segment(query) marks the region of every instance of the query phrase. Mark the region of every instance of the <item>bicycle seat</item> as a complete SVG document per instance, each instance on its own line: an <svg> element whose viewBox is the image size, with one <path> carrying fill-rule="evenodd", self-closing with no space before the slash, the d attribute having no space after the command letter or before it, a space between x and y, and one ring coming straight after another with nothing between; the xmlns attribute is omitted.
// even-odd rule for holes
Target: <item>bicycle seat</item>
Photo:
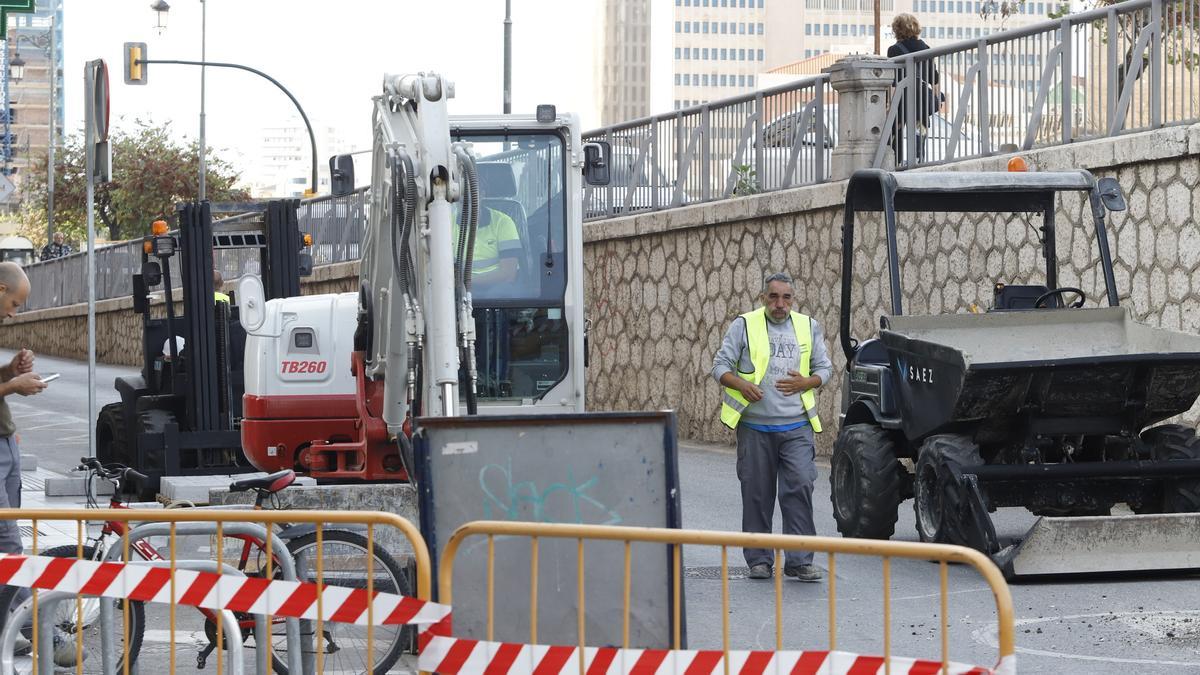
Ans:
<svg viewBox="0 0 1200 675"><path fill-rule="evenodd" d="M277 492L293 484L296 480L296 473L291 470L283 470L265 476L238 480L231 483L229 488L231 492L238 492L252 490L261 490L271 493Z"/></svg>

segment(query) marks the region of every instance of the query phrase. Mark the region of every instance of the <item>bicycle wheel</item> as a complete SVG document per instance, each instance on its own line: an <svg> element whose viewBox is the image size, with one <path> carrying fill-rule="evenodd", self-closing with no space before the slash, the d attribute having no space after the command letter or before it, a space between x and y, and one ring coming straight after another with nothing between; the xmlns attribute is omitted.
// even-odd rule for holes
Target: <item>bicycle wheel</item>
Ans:
<svg viewBox="0 0 1200 675"><path fill-rule="evenodd" d="M368 585L368 543L366 537L357 533L343 530L324 530L321 547L321 580L324 585L366 589ZM317 646L323 653L323 671L329 673L368 673L368 627L351 624L325 622ZM405 646L411 642L414 628L406 626L375 626L370 651L374 667L371 672L378 675L385 673L397 662ZM373 578L372 587L375 592L414 595L408 575L387 551L375 543L372 553L373 565L370 571ZM318 578L316 533L311 533L290 541L287 546L296 561L297 575L300 581L316 583ZM273 627L274 670L282 675L287 675L285 638L282 624L277 622ZM305 622L309 633L301 637L309 649L314 641L315 622Z"/></svg>
<svg viewBox="0 0 1200 675"><path fill-rule="evenodd" d="M78 603L69 601L58 604L54 609L54 623L57 643L54 648L56 665L75 671L77 629L82 624L84 661L82 673L103 673L101 649L100 612L99 598L90 597L82 599L83 623L79 624ZM144 603L132 601L129 605L129 653L131 666L136 663L143 641L145 629L145 614ZM19 590L24 590L13 586L2 586L0 590L0 630L6 624ZM116 632L117 672L124 672L124 655L123 606L125 601L117 601L115 615L118 624ZM64 545L40 551L39 555L62 558L77 558L78 548L73 545ZM83 559L94 560L95 549L91 546L84 546Z"/></svg>

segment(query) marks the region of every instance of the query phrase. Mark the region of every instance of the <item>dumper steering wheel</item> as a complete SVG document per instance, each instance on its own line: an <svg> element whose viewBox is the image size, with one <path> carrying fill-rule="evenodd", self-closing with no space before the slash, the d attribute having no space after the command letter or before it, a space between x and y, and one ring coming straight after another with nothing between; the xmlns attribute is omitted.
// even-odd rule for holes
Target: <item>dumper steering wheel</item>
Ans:
<svg viewBox="0 0 1200 675"><path fill-rule="evenodd" d="M1047 292L1039 296L1034 303L1034 309L1045 308L1045 301L1054 296L1062 296L1066 293L1072 293L1078 296L1077 300L1069 305L1070 308L1082 308L1086 299L1086 294L1081 289L1074 287L1058 287Z"/></svg>

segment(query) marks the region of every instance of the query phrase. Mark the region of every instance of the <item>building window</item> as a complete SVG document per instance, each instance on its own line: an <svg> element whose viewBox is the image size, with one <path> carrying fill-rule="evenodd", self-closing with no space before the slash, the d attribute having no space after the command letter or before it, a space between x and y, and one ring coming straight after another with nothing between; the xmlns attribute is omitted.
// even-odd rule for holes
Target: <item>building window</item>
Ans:
<svg viewBox="0 0 1200 675"><path fill-rule="evenodd" d="M702 59L704 60L708 60L709 58L709 49L707 48L703 48L702 51Z"/></svg>
<svg viewBox="0 0 1200 675"><path fill-rule="evenodd" d="M757 51L757 60L761 62L765 61L764 50L760 49L758 50Z"/></svg>
<svg viewBox="0 0 1200 675"><path fill-rule="evenodd" d="M765 0L758 0L758 8L760 9L764 9L765 5Z"/></svg>
<svg viewBox="0 0 1200 675"><path fill-rule="evenodd" d="M746 59L746 50L744 49L739 49L738 51L739 53L738 60L743 61L747 60Z"/></svg>
<svg viewBox="0 0 1200 675"><path fill-rule="evenodd" d="M691 23L689 22L684 22L683 26L684 30L683 32L686 33L690 33L691 31Z"/></svg>
<svg viewBox="0 0 1200 675"><path fill-rule="evenodd" d="M728 58L728 53L727 55L728 50L726 48L722 48L720 51L720 60L724 61L729 59Z"/></svg>
<svg viewBox="0 0 1200 675"><path fill-rule="evenodd" d="M675 59L680 61L682 53L682 49L678 47L676 47L674 51L675 53Z"/></svg>
<svg viewBox="0 0 1200 675"><path fill-rule="evenodd" d="M675 23L675 32L680 34L681 30L681 22L677 21Z"/></svg>
<svg viewBox="0 0 1200 675"><path fill-rule="evenodd" d="M738 86L740 87L744 87L746 82L746 80L745 75L738 75Z"/></svg>
<svg viewBox="0 0 1200 675"><path fill-rule="evenodd" d="M748 75L747 78L747 85L750 87L754 87L754 75Z"/></svg>
<svg viewBox="0 0 1200 675"><path fill-rule="evenodd" d="M805 35L812 35L812 24L805 23Z"/></svg>
<svg viewBox="0 0 1200 675"><path fill-rule="evenodd" d="M708 74L704 74L701 76L702 80L702 85L707 87L709 84L709 76Z"/></svg>
<svg viewBox="0 0 1200 675"><path fill-rule="evenodd" d="M744 23L739 23L739 34L743 34L742 35L746 34L746 24Z"/></svg>
<svg viewBox="0 0 1200 675"><path fill-rule="evenodd" d="M680 86L682 83L682 78L681 74L677 73L674 76L674 80L675 86Z"/></svg>
<svg viewBox="0 0 1200 675"><path fill-rule="evenodd" d="M760 22L761 23L757 23L757 34L760 35L764 35L764 24Z"/></svg>
<svg viewBox="0 0 1200 675"><path fill-rule="evenodd" d="M720 77L720 85L718 86L728 86L727 75L725 74L721 74Z"/></svg>
<svg viewBox="0 0 1200 675"><path fill-rule="evenodd" d="M830 34L830 24L826 23L827 24L822 24L823 35L825 36L829 36Z"/></svg>
<svg viewBox="0 0 1200 675"><path fill-rule="evenodd" d="M832 35L835 36L839 36L840 34L840 25L836 24L833 24L832 29Z"/></svg>

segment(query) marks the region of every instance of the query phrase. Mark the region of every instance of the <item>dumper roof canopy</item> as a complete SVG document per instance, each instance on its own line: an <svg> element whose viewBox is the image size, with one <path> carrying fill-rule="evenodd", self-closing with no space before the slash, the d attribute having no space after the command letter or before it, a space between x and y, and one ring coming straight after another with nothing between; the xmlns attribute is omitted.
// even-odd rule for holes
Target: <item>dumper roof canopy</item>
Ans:
<svg viewBox="0 0 1200 675"><path fill-rule="evenodd" d="M894 211L1019 212L1040 212L1053 207L1055 193L1063 191L1092 191L1096 180L1087 171L1039 172L909 172L895 173L878 170L861 170L852 174L847 189L847 208L857 211L884 211L887 204L886 198L890 193Z"/></svg>
<svg viewBox="0 0 1200 675"><path fill-rule="evenodd" d="M1067 292L1074 301L1072 307L1082 307L1087 299L1084 289L1059 286L1055 230L1057 193L1063 192L1084 193L1085 205L1081 218L1085 221L1071 224L1094 228L1107 305L1118 306L1118 297L1104 222L1107 211L1126 208L1119 185L1114 178L1096 179L1086 170L1054 172L891 172L878 169L857 170L848 181L843 223L841 311L840 328L843 349L849 360L857 350L857 341L851 334L851 314L854 310L853 286L855 213L882 211L886 238L891 316L903 315L903 278L897 240L897 212L939 212L1009 214L1035 214L1042 224L1029 223L1033 234L1028 243L1039 247L1045 264L1044 279L1015 282L1010 278L992 278L995 296L992 309L1000 311L1065 307ZM1029 222L1029 215L1016 216ZM933 280L940 289L940 279Z"/></svg>

